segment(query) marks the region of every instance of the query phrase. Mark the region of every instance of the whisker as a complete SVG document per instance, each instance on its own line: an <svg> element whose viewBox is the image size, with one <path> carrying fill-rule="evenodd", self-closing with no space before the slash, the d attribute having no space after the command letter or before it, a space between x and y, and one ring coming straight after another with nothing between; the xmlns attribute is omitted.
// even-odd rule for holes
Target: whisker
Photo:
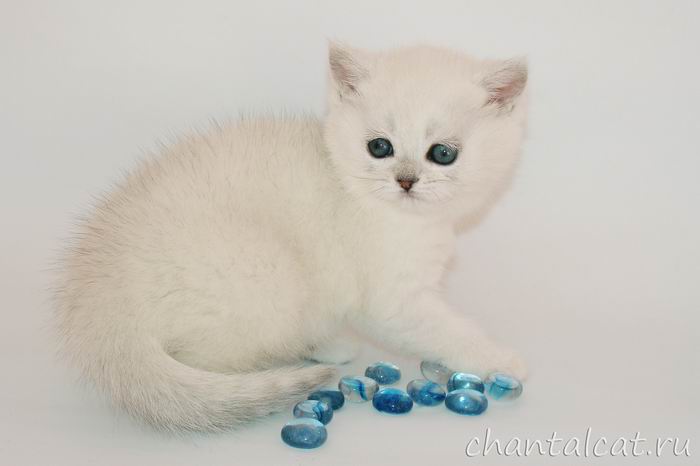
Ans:
<svg viewBox="0 0 700 466"><path fill-rule="evenodd" d="M382 178L368 177L363 177L355 175L351 175L352 177L363 180L372 181L386 181Z"/></svg>

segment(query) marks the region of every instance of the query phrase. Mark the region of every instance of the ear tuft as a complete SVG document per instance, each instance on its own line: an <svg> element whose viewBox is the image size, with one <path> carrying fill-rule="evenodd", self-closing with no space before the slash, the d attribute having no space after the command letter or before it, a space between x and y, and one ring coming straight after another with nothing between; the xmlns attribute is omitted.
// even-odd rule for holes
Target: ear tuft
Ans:
<svg viewBox="0 0 700 466"><path fill-rule="evenodd" d="M369 72L360 62L359 52L348 47L332 41L329 45L329 62L332 78L338 90L341 95L357 93L357 87L360 81L368 76Z"/></svg>
<svg viewBox="0 0 700 466"><path fill-rule="evenodd" d="M526 61L522 59L512 59L500 63L490 69L487 75L482 79L481 84L487 91L489 95L485 105L495 105L501 108L507 108L512 106L517 98L524 91L527 81L528 73Z"/></svg>

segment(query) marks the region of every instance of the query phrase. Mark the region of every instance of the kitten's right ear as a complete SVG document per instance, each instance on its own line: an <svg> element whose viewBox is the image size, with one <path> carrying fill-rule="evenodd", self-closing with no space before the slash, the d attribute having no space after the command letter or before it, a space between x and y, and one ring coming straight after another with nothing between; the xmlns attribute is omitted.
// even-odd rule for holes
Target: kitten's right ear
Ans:
<svg viewBox="0 0 700 466"><path fill-rule="evenodd" d="M512 108L516 100L523 92L527 83L528 74L527 63L523 58L514 59L492 63L487 66L481 81L482 86L488 91L488 97L485 105L494 105L501 109Z"/></svg>
<svg viewBox="0 0 700 466"><path fill-rule="evenodd" d="M336 42L329 42L329 62L332 81L336 91L341 99L344 97L358 94L358 86L361 81L369 76L369 71L367 65L367 59L362 52Z"/></svg>

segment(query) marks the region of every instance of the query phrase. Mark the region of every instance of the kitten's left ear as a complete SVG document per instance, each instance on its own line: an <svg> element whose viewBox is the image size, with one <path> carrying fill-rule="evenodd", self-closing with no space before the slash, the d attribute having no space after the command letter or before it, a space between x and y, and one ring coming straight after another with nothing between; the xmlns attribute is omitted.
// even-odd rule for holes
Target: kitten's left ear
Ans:
<svg viewBox="0 0 700 466"><path fill-rule="evenodd" d="M517 99L522 93L526 86L528 73L526 60L522 59L512 59L506 61L498 62L488 67L481 80L481 85L488 91L488 98L484 105L494 105L500 108L505 108L510 109L515 103Z"/></svg>
<svg viewBox="0 0 700 466"><path fill-rule="evenodd" d="M362 80L368 77L369 73L367 58L362 51L334 42L329 42L329 61L331 76L334 86L340 97L358 94L358 86Z"/></svg>

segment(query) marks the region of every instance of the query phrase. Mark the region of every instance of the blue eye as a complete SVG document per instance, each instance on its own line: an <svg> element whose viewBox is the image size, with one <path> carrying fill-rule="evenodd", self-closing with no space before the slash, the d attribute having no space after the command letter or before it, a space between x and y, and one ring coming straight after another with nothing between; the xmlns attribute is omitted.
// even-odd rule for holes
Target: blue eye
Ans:
<svg viewBox="0 0 700 466"><path fill-rule="evenodd" d="M427 154L428 160L440 165L448 165L452 163L456 160L459 151L455 148L441 144L434 144L429 150Z"/></svg>
<svg viewBox="0 0 700 466"><path fill-rule="evenodd" d="M386 139L382 138L377 138L368 142L367 146L370 153L373 157L378 158L383 158L388 157L393 155L393 147L390 141Z"/></svg>

